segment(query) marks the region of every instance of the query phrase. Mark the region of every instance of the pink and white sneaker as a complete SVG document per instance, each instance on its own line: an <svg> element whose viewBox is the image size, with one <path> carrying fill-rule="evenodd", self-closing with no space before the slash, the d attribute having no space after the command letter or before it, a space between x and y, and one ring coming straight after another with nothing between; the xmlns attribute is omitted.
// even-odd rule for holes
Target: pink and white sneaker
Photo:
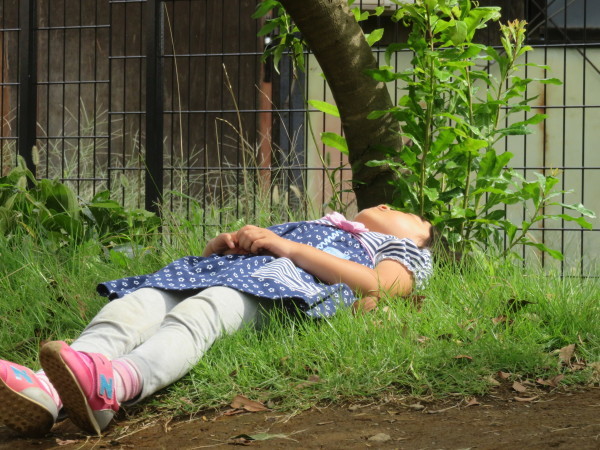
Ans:
<svg viewBox="0 0 600 450"><path fill-rule="evenodd" d="M0 422L23 435L39 436L48 433L57 419L58 411L56 403L33 371L23 366L4 360L0 360Z"/></svg>
<svg viewBox="0 0 600 450"><path fill-rule="evenodd" d="M58 392L70 419L80 428L88 432L100 435L102 430L106 428L119 408L115 390L115 380L111 362L104 356L98 353L88 353L75 351L63 341L52 341L43 346L40 352L40 361L46 374Z"/></svg>

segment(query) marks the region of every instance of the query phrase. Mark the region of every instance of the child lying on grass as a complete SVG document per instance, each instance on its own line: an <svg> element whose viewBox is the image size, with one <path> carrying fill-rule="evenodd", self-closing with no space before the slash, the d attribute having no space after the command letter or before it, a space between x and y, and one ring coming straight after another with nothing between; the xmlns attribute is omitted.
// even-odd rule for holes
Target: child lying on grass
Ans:
<svg viewBox="0 0 600 450"><path fill-rule="evenodd" d="M62 341L49 342L41 348L40 359L43 371L34 372L23 366L0 360L0 422L23 435L43 435L51 429L63 407L71 420L85 432L99 434L107 426L122 403L139 401L184 376L199 360L217 338L259 320L266 310L275 305L304 313L313 318L332 316L341 305L366 310L373 308L380 294L406 295L425 281L432 271L430 247L434 230L430 223L415 215L393 210L385 204L359 211L353 223L335 212L318 220L277 225L266 229L248 225L234 232L223 233L208 242L202 257L190 256L179 259L153 274L129 277L99 284L98 293L114 300L105 305L71 346Z"/></svg>

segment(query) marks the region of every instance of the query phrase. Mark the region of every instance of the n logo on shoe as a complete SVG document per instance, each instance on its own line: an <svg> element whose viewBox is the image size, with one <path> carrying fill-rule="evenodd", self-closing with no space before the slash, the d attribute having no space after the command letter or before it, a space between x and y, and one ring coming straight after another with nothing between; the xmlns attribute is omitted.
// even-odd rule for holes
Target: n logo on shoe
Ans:
<svg viewBox="0 0 600 450"><path fill-rule="evenodd" d="M32 379L25 370L22 370L17 368L13 366L10 366L17 380L24 380L31 384L33 384L33 380Z"/></svg>
<svg viewBox="0 0 600 450"><path fill-rule="evenodd" d="M106 396L109 400L112 399L113 393L113 378L107 379L105 375L101 374L100 375L99 397L100 396Z"/></svg>

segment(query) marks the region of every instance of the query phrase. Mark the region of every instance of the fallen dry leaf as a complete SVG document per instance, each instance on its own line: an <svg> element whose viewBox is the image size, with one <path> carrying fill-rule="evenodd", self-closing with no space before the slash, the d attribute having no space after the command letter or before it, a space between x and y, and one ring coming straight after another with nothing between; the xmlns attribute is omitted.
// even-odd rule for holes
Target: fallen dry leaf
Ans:
<svg viewBox="0 0 600 450"><path fill-rule="evenodd" d="M408 405L409 408L415 410L421 410L425 409L425 406L419 403L415 404Z"/></svg>
<svg viewBox="0 0 600 450"><path fill-rule="evenodd" d="M570 369L573 371L582 370L586 368L587 366L586 362L584 361L577 361L571 364L570 365Z"/></svg>
<svg viewBox="0 0 600 450"><path fill-rule="evenodd" d="M485 381L494 386L499 386L501 383L492 376L488 376L484 378L485 380Z"/></svg>
<svg viewBox="0 0 600 450"><path fill-rule="evenodd" d="M421 308L423 303L426 298L426 296L422 295L412 295L408 297L407 296L407 300L413 304L419 311Z"/></svg>
<svg viewBox="0 0 600 450"><path fill-rule="evenodd" d="M493 324L496 325L500 323L506 322L507 319L506 316L501 315L501 316L496 317L491 319Z"/></svg>
<svg viewBox="0 0 600 450"><path fill-rule="evenodd" d="M247 412L243 409L230 409L223 412L222 415L227 416L231 416L244 413Z"/></svg>
<svg viewBox="0 0 600 450"><path fill-rule="evenodd" d="M522 384L516 381L515 381L512 386L512 390L513 389L518 392L522 393L527 391L527 388Z"/></svg>
<svg viewBox="0 0 600 450"><path fill-rule="evenodd" d="M263 403L251 400L244 396L240 395L236 395L232 402L230 406L235 409L242 409L246 411L252 412L267 411L269 410Z"/></svg>
<svg viewBox="0 0 600 450"><path fill-rule="evenodd" d="M316 368L314 368L308 365L305 365L304 368L305 371L313 374L318 373L318 369Z"/></svg>
<svg viewBox="0 0 600 450"><path fill-rule="evenodd" d="M235 445L239 445L248 446L252 444L253 440L248 438L250 437L246 435L239 435L241 436L230 438L228 441L229 444Z"/></svg>
<svg viewBox="0 0 600 450"><path fill-rule="evenodd" d="M250 435L246 434L241 434L233 437L230 439L243 439L249 441L264 441L272 439L284 439L293 440L288 435L282 434L258 433Z"/></svg>
<svg viewBox="0 0 600 450"><path fill-rule="evenodd" d="M500 371L498 371L497 375L502 379L506 380L506 379L510 378L511 374L506 372Z"/></svg>
<svg viewBox="0 0 600 450"><path fill-rule="evenodd" d="M472 360L474 359L470 356L466 355L458 355L454 356L454 359L460 359L458 360L463 359Z"/></svg>
<svg viewBox="0 0 600 450"><path fill-rule="evenodd" d="M194 404L191 400L186 397L180 397L180 399L179 400L184 403L191 406L194 406Z"/></svg>
<svg viewBox="0 0 600 450"><path fill-rule="evenodd" d="M572 358L575 350L575 344L571 344L562 348L558 351L559 357L560 360L563 364L568 365Z"/></svg>
<svg viewBox="0 0 600 450"><path fill-rule="evenodd" d="M56 441L57 445L62 446L74 444L80 442L77 440L62 440L57 438Z"/></svg>
<svg viewBox="0 0 600 450"><path fill-rule="evenodd" d="M294 386L297 389L301 389L312 385L321 381L319 376L317 375L312 375L308 377L307 381L305 381Z"/></svg>
<svg viewBox="0 0 600 450"><path fill-rule="evenodd" d="M477 319L468 319L468 320L460 324L459 323L459 327L464 329L468 331L472 331L477 324Z"/></svg>
<svg viewBox="0 0 600 450"><path fill-rule="evenodd" d="M514 400L520 402L530 402L535 400L539 398L539 396L536 396L532 397L514 397Z"/></svg>
<svg viewBox="0 0 600 450"><path fill-rule="evenodd" d="M538 378L536 381L537 383L545 386L556 387L559 385L560 381L564 378L564 374L560 374L547 380L541 379L543 378Z"/></svg>
<svg viewBox="0 0 600 450"><path fill-rule="evenodd" d="M469 399L466 404L465 406L467 407L480 405L480 402L474 397L470 399Z"/></svg>
<svg viewBox="0 0 600 450"><path fill-rule="evenodd" d="M591 383L596 383L600 382L600 362L595 362L588 365L592 368L592 370Z"/></svg>
<svg viewBox="0 0 600 450"><path fill-rule="evenodd" d="M368 438L369 441L380 442L386 442L390 440L391 440L391 438L388 434L382 433L378 433Z"/></svg>

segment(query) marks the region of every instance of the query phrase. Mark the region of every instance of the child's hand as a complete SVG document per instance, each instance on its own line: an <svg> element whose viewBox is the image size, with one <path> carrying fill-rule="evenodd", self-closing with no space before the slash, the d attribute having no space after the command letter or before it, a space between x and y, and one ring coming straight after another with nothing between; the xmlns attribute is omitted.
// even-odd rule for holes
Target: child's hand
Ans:
<svg viewBox="0 0 600 450"><path fill-rule="evenodd" d="M361 298L353 303L352 307L354 314L362 314L377 309L378 298L373 296L370 296Z"/></svg>
<svg viewBox="0 0 600 450"><path fill-rule="evenodd" d="M239 248L249 253L256 254L267 254L278 257L287 256L293 243L290 241L281 237L269 230L251 225L246 225L236 232L237 242Z"/></svg>
<svg viewBox="0 0 600 450"><path fill-rule="evenodd" d="M219 254L231 254L244 253L239 247L235 231L234 233L222 233L217 236L209 241L204 249L203 256L208 256L214 253Z"/></svg>

